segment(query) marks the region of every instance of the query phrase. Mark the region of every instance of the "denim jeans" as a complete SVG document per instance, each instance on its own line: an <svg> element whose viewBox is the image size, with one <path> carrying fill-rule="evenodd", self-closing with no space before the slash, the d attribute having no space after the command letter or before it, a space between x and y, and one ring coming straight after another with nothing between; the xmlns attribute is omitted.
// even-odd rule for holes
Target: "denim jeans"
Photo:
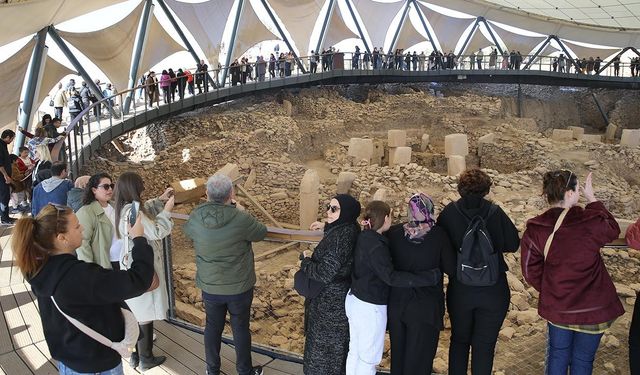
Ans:
<svg viewBox="0 0 640 375"><path fill-rule="evenodd" d="M205 306L206 316L206 322L204 334L205 352L208 375L219 375L221 364L220 358L221 338L224 328L227 311L229 312L234 345L236 354L236 369L239 375L248 375L252 370L251 347L251 335L249 327L250 315L250 310L253 298L253 288L247 292L237 295L232 296L210 295L203 294L203 301Z"/></svg>
<svg viewBox="0 0 640 375"><path fill-rule="evenodd" d="M124 375L122 363L110 370L101 372L82 373L74 371L65 365L61 362L58 362L59 375L82 375L86 374L99 375Z"/></svg>
<svg viewBox="0 0 640 375"><path fill-rule="evenodd" d="M566 375L570 367L570 375L588 375L592 374L594 358L603 334L601 333L597 334L583 333L561 328L548 323L548 336L546 366L545 375Z"/></svg>

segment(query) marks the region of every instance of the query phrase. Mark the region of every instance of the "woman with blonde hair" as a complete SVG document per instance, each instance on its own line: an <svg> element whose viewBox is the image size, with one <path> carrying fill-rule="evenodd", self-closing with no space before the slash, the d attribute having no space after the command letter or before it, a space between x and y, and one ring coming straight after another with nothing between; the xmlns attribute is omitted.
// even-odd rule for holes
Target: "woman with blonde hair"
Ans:
<svg viewBox="0 0 640 375"><path fill-rule="evenodd" d="M142 221L138 220L128 231L134 243L131 268L126 271L115 271L104 269L98 265L81 261L76 258L75 251L82 241L82 226L69 207L50 204L43 208L35 218L27 217L20 219L13 230L12 246L16 264L30 285L38 300L39 312L47 345L52 357L57 360L60 374L94 373L119 375L123 374L121 353L130 342L134 342L138 332L135 322L126 326L130 313L121 309L124 300L140 295L151 286L153 275L153 252L143 235ZM87 334L89 328L113 345L98 341ZM115 343L121 344L117 352L114 348ZM69 318L75 318L80 324L73 323Z"/></svg>
<svg viewBox="0 0 640 375"><path fill-rule="evenodd" d="M32 177L32 182L33 188L42 181L52 176L50 170L53 163L49 149L46 144L38 144L35 149L35 156L38 161L36 165L33 170Z"/></svg>
<svg viewBox="0 0 640 375"><path fill-rule="evenodd" d="M125 172L118 178L114 193L115 223L114 223L116 238L123 238L122 251L120 258L120 268L125 270L131 267L131 251L133 244L127 237L127 224L133 208L141 218L145 235L153 249L156 288L145 293L140 296L126 301L138 321L143 335L136 345L136 351L132 356L130 364L133 368L138 367L141 372L159 365L165 361L166 356L153 356L153 320L166 320L168 307L168 291L164 282L165 278L162 240L170 234L173 226L170 215L173 208L175 199L170 188L166 190L162 196L148 201L144 205L140 204L142 194L145 189L142 177L134 172Z"/></svg>

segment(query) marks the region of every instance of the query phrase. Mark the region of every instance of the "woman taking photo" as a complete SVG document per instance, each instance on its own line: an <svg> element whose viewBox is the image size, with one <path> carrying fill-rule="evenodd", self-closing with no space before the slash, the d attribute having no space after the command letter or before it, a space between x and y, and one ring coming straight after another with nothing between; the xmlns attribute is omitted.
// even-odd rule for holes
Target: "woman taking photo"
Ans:
<svg viewBox="0 0 640 375"><path fill-rule="evenodd" d="M391 343L391 375L431 374L438 344L440 331L444 328L443 320L445 308L442 276L437 283L427 286L410 288L396 287L391 288L388 305L388 324ZM407 223L393 225L387 233L391 258L395 270L416 273L434 269L441 269L442 255L453 252L449 239L443 228L435 225L434 205L431 199L423 194L415 194L409 199Z"/></svg>
<svg viewBox="0 0 640 375"><path fill-rule="evenodd" d="M35 147L35 155L37 162L33 169L32 176L32 187L34 188L41 182L51 177L51 168L53 164L49 149L45 144L41 144Z"/></svg>
<svg viewBox="0 0 640 375"><path fill-rule="evenodd" d="M624 311L611 278L606 269L600 251L605 244L617 238L620 230L615 218L594 195L591 172L586 178L584 187L580 186L576 175L570 171L560 170L545 173L543 183L543 194L552 207L542 214L529 220L522 241L521 263L523 275L527 282L540 292L538 307L539 315L548 320L548 336L546 366L546 375L566 374L569 368L572 375L592 374L593 361L603 333ZM581 189L588 203L584 208L578 206Z"/></svg>
<svg viewBox="0 0 640 375"><path fill-rule="evenodd" d="M442 254L445 271L449 276L449 283L447 289L447 307L451 323L451 338L449 350L449 375L467 375L470 348L472 375L488 375L492 373L494 353L499 331L506 316L510 302L510 292L506 276L507 266L503 256L503 252L516 252L519 246L519 239L517 230L510 219L501 208L484 198L490 191L492 181L486 173L477 169L465 170L460 176L457 187L461 199L446 206L438 217L437 224L445 229L453 246L452 251ZM468 228L472 222L483 225L477 227L473 234L488 240L487 242L478 242L479 247L473 246L465 247L467 251L461 250L464 243L473 244ZM482 268L484 272L476 274L472 271ZM485 259L485 251L491 255ZM470 268L467 263L473 264Z"/></svg>
<svg viewBox="0 0 640 375"><path fill-rule="evenodd" d="M78 259L97 264L105 268L119 270L119 259L123 241L115 236L115 210L110 203L113 196L114 185L110 176L105 173L100 173L90 177L84 192L82 206L76 213L77 217L83 224L83 239L82 244L76 251Z"/></svg>
<svg viewBox="0 0 640 375"><path fill-rule="evenodd" d="M61 312L81 322L113 342L122 341L125 337L125 322L121 308L123 300L140 295L151 286L153 275L153 252L143 236L142 222L138 220L134 226L129 228L129 234L134 241L132 266L126 271L107 270L97 265L80 261L75 257L75 250L82 242L82 226L69 207L48 205L42 209L36 218L27 217L19 220L14 230L12 244L16 263L38 299L38 305L46 342L52 357L57 360L60 374L95 373L123 374L122 359L117 351L93 339L70 322Z"/></svg>
<svg viewBox="0 0 640 375"><path fill-rule="evenodd" d="M141 372L159 365L165 361L166 357L162 356L155 357L152 352L153 346L153 320L165 320L168 307L168 296L165 282L163 249L162 240L171 233L173 225L170 215L174 205L174 198L172 189L167 189L161 197L147 201L144 205L139 204L137 215L141 216L144 233L153 249L154 255L154 285L158 286L140 296L126 301L139 323L143 335L136 346L136 352L132 354L130 363L133 368L138 367ZM114 194L115 198L115 228L117 237L123 239L122 252L120 259L120 269L126 269L130 268L130 250L133 244L127 237L127 228L133 202L141 202L141 196L144 189L144 184L142 178L134 172L124 172L118 179Z"/></svg>
<svg viewBox="0 0 640 375"><path fill-rule="evenodd" d="M305 345L303 370L305 375L344 375L349 343L349 325L345 310L345 299L351 283L351 272L353 261L353 252L360 229L357 221L361 207L356 199L346 194L339 194L332 199L327 207L327 223L314 222L310 228L314 230L324 229L324 236L312 253L306 249L300 268L309 278L323 285L317 296L305 299Z"/></svg>

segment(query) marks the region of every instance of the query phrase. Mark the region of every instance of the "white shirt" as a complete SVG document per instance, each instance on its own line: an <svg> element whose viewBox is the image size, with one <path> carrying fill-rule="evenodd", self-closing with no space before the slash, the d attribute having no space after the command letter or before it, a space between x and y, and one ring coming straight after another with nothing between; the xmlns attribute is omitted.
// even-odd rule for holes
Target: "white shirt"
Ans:
<svg viewBox="0 0 640 375"><path fill-rule="evenodd" d="M110 262L118 262L120 259L121 251L123 244L122 239L117 238L115 231L115 210L109 203L104 209L105 213L111 222L114 228L112 241L110 249Z"/></svg>

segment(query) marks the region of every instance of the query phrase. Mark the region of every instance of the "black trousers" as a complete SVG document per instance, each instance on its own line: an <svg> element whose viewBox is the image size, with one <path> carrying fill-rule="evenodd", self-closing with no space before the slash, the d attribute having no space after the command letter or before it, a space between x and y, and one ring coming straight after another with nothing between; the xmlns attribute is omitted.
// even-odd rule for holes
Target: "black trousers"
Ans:
<svg viewBox="0 0 640 375"><path fill-rule="evenodd" d="M439 329L427 323L407 321L403 320L400 309L389 307L388 312L388 325L391 343L391 375L409 375L418 374L423 375L432 373L433 361L437 350L439 338Z"/></svg>
<svg viewBox="0 0 640 375"><path fill-rule="evenodd" d="M10 185L6 184L3 176L0 176L0 217L2 221L8 221L10 217L9 216L10 189Z"/></svg>
<svg viewBox="0 0 640 375"><path fill-rule="evenodd" d="M253 289L248 293L243 293L242 299L233 299L232 301L224 302L224 298L232 298L235 296L215 296L217 299L213 301L203 298L206 314L206 322L204 334L205 349L205 353L208 375L219 375L221 364L220 356L221 342L221 337L224 328L227 311L229 312L232 332L236 355L236 369L239 375L249 375L252 369L251 348L251 335L249 327L250 319L250 310L253 298Z"/></svg>
<svg viewBox="0 0 640 375"><path fill-rule="evenodd" d="M473 375L492 375L494 353L499 331L508 311L510 300L510 293L506 275L502 275L496 285L485 287L472 287L461 284L454 279L450 281L447 291L447 306L451 323L451 338L449 352L449 375L467 375L469 352L471 348L471 367Z"/></svg>
<svg viewBox="0 0 640 375"><path fill-rule="evenodd" d="M636 301L634 307L633 315L629 333L629 355L630 369L631 375L640 375L640 295L636 295Z"/></svg>

